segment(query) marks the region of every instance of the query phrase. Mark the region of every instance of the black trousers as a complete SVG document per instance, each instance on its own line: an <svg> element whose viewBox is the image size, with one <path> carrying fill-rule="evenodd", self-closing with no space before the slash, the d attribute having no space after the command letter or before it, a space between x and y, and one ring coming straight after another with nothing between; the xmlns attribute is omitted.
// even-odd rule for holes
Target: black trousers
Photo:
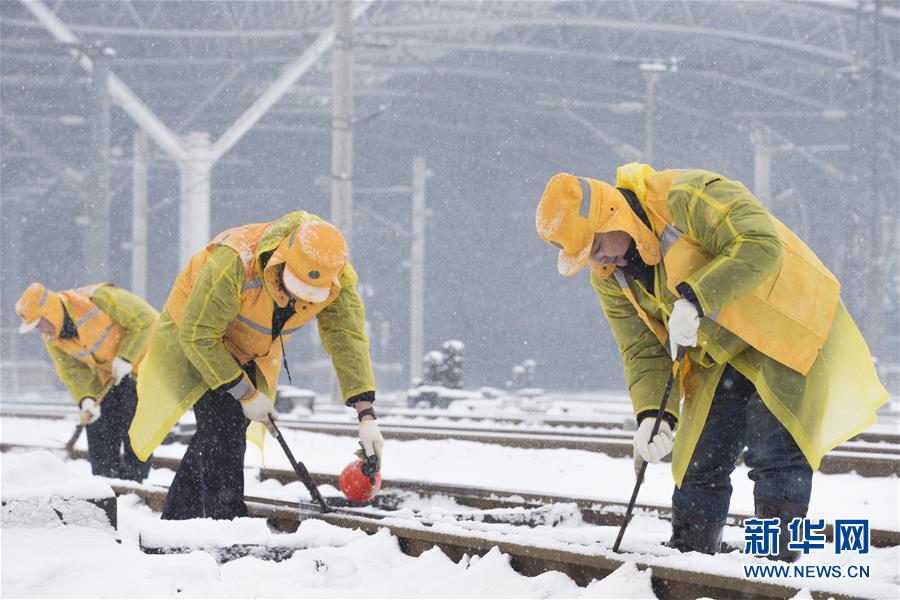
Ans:
<svg viewBox="0 0 900 600"><path fill-rule="evenodd" d="M243 469L246 444L246 431L249 421L245 417L239 402L226 392L209 390L193 406L197 428L179 466L167 496L162 518L172 520L196 518L231 519L248 515L244 499L244 481Z"/></svg>
<svg viewBox="0 0 900 600"><path fill-rule="evenodd" d="M136 382L129 376L125 376L120 383L112 388L102 400L100 419L85 427L87 435L89 458L94 475L114 478L134 480L140 482L147 477L151 464L150 458L144 463L133 452L128 435L128 430L135 413L137 402Z"/></svg>
<svg viewBox="0 0 900 600"><path fill-rule="evenodd" d="M750 469L749 478L755 482L754 497L777 499L805 506L809 504L813 472L808 462L791 435L765 405L751 382L729 365L724 372L714 396L710 411L680 488L675 489L672 499L673 509L683 514L708 521L723 522L727 517L732 490L730 478L739 455L746 445L745 462Z"/></svg>

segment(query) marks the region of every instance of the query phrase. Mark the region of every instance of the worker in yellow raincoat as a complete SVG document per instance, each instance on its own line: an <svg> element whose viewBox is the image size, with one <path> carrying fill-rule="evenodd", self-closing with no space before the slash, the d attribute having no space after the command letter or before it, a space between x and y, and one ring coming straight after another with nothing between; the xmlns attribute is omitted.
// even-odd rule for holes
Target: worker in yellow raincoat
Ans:
<svg viewBox="0 0 900 600"><path fill-rule="evenodd" d="M550 179L537 209L536 226L541 238L559 248L558 271L571 276L590 263L590 277L623 359L625 376L639 425L634 437L635 459L656 463L672 451L672 469L676 485L672 500L673 518L670 545L683 551L718 552L731 494L730 474L742 449L754 484L756 516L782 519L778 558L789 560L787 526L792 519L806 515L813 473L826 452L875 423L877 407L887 400L866 344L839 297L839 283L811 250L761 205L743 184L703 169L654 171L649 165L631 164L618 168L616 185L563 173ZM649 439L678 347L686 348L658 435Z"/></svg>
<svg viewBox="0 0 900 600"><path fill-rule="evenodd" d="M81 423L86 426L90 461L93 474L108 477L141 481L148 475L150 466L148 454L139 459L132 450L127 435L137 402L135 382L139 365L150 344L158 314L147 302L132 293L109 284L98 284L55 293L39 283L31 283L18 301L15 308L22 320L19 331L23 334L36 330L43 334L44 342L58 375L80 408Z"/></svg>
<svg viewBox="0 0 900 600"><path fill-rule="evenodd" d="M242 226L220 233L206 248L194 255L178 276L160 318L157 333L144 364L138 387L138 410L129 432L137 456L148 456L187 410L193 407L198 426L170 487L162 519L214 518L229 519L245 515L243 466L249 421L266 424L274 415L273 402L287 338L315 317L324 348L331 355L346 405L356 408L360 422L359 438L367 455L380 457L383 443L372 406L375 399L375 385L365 328L364 306L356 289L357 275L348 261L347 244L338 229L316 216L299 210L272 222Z"/></svg>

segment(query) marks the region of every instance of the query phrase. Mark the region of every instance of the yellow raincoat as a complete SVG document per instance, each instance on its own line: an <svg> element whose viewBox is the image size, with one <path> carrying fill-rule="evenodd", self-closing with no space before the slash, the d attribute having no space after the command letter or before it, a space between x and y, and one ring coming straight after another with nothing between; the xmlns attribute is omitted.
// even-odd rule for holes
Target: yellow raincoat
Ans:
<svg viewBox="0 0 900 600"><path fill-rule="evenodd" d="M658 408L672 362L661 341L676 296L672 279L688 281L700 301L705 314L716 318L730 306L785 273L796 272L796 263L785 264L784 254L793 252L800 241L772 218L745 187L711 172L694 170L672 173L663 196L666 210L653 210L651 197L660 179L648 165L631 164L619 169L616 186L632 190L651 219L652 232L663 239L665 223L684 233L684 242L698 245L713 261L685 274L685 263L674 264L665 257L654 266L655 294L634 281L627 295L612 273L592 271L591 279L620 350L635 413ZM839 298L832 302L812 302L790 275L787 284L777 288L779 311L806 316L817 323L830 323L823 340L807 339L796 342L797 356L813 353L792 368L772 357L780 355L785 363L797 358L779 354L779 345L769 348L765 339L752 341L766 353L709 318L702 318L697 347L687 350L680 386L675 386L666 409L680 419L673 452L673 477L680 486L707 417L716 387L727 363L751 380L768 408L789 431L814 470L825 453L876 422L875 410L887 400L887 394L877 377L867 345ZM772 335L781 344L791 337ZM826 283L821 294L832 294ZM666 271L681 270L677 278Z"/></svg>
<svg viewBox="0 0 900 600"><path fill-rule="evenodd" d="M149 456L184 413L205 393L237 379L243 372L241 365L251 361L256 365L255 387L273 400L282 357L280 341L271 337L272 313L275 304L286 305L288 298L273 275L278 253L273 254L263 270L261 255L272 252L303 222L320 218L299 210L271 223L250 225L223 232L205 249L193 257L178 277L160 318L156 337L142 367L142 375L138 383L138 407L129 432L133 450L142 459ZM281 338L285 341L305 323L315 317L324 348L330 354L345 399L375 389L365 325L364 307L356 289L357 276L349 262L327 300L319 304L297 302L297 311L284 325ZM259 445L262 433L250 431L247 437Z"/></svg>
<svg viewBox="0 0 900 600"><path fill-rule="evenodd" d="M158 314L146 301L130 292L109 284L99 284L58 293L67 312L78 331L78 337L70 339L44 336L44 342L60 379L67 388L76 404L87 396L102 402L103 391L107 388L112 377L111 364L116 355L134 364L133 372L136 379L141 360L149 348Z"/></svg>

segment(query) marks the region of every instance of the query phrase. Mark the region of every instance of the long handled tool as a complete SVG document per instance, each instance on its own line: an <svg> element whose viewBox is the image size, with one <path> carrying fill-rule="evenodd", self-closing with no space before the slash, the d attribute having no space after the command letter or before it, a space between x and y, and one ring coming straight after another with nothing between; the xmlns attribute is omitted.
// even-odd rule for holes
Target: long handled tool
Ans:
<svg viewBox="0 0 900 600"><path fill-rule="evenodd" d="M680 346L677 351L677 355L672 367L662 399L649 439L652 440L657 435L669 396L672 388L674 384L675 376L683 355L684 349ZM642 461L632 495L628 505L624 519L613 546L613 551L618 553L620 544L623 538L626 529L630 521L638 493L644 479L646 469L648 462Z"/></svg>
<svg viewBox="0 0 900 600"><path fill-rule="evenodd" d="M334 511L325 501L311 477L308 471L302 462L298 463L294 457L276 424L271 418L267 423L267 427L271 434L277 439L298 477L308 490L313 498L321 507L323 512L327 513Z"/></svg>
<svg viewBox="0 0 900 600"><path fill-rule="evenodd" d="M67 455L71 457L76 443L86 425L79 423L75 428L72 435L66 444L64 448Z"/></svg>

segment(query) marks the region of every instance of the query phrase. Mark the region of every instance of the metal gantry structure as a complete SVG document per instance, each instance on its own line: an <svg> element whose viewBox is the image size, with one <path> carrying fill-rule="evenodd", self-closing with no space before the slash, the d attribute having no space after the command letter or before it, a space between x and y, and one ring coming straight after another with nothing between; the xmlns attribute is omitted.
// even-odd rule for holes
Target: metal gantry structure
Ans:
<svg viewBox="0 0 900 600"><path fill-rule="evenodd" d="M408 246L384 250L394 233L377 222L361 227L367 214L409 224L411 200L349 208L354 186L376 188L407 179L414 158L423 156L436 174L427 201L434 216L427 225L433 268L481 262L478 243L445 255L463 220L460 210L489 230L527 223L545 174L565 169L608 176L616 163L650 160L662 167L709 167L748 182L773 211L805 237L844 283L845 298L879 355L898 363L898 164L900 164L900 8L888 1L206 2L75 0L0 2L0 185L3 212L3 297L15 297L27 281L48 273L70 285L101 277L128 281L143 251L151 258L146 277L164 289L147 289L158 303L179 266L209 239L209 232L276 212L312 197L350 232L355 250L380 276L378 258L392 265L408 259ZM15 259L10 243L22 244L41 231L71 239L23 262ZM323 204L312 181L329 176L333 205ZM382 279L411 276L384 265ZM488 270L509 268L515 259L500 258ZM144 131L150 142L144 152L135 131ZM7 305L2 307L4 326L15 321ZM429 310L457 309L434 301ZM463 320L478 328L473 310ZM353 71L337 88L337 74ZM148 227L151 234L141 242L140 227ZM352 22L352 36L337 32Z"/></svg>

